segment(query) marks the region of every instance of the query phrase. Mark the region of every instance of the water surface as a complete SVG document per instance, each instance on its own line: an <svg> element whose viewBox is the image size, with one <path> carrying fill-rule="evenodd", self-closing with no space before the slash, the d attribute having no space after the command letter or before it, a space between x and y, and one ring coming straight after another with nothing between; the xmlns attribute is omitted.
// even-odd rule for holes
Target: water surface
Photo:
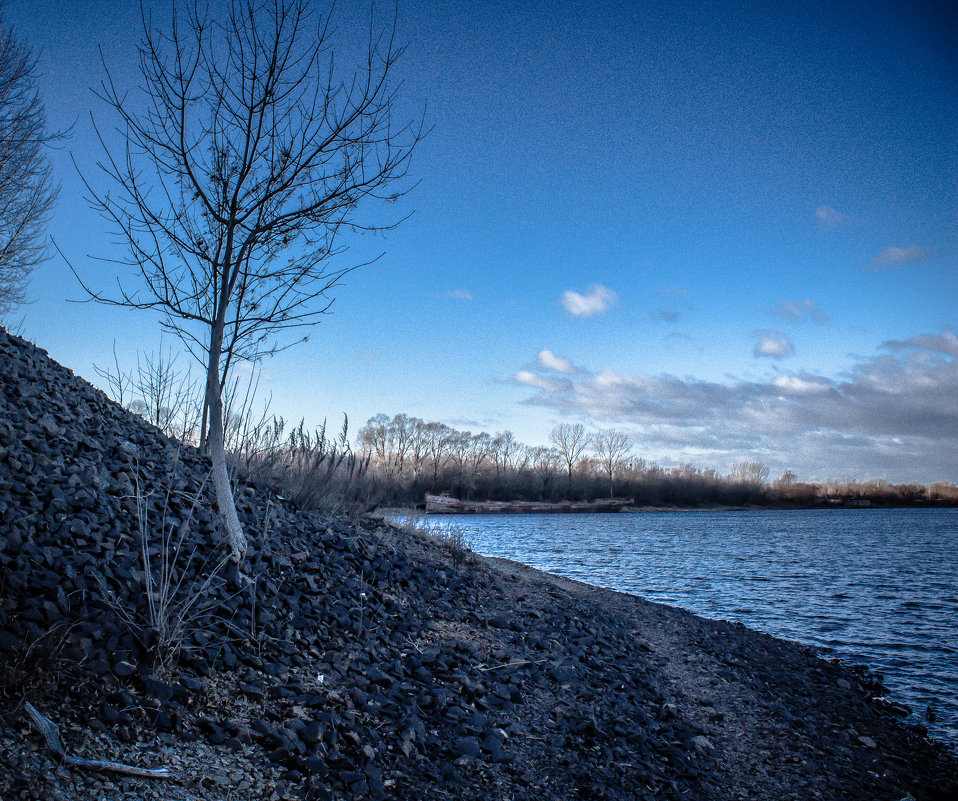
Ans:
<svg viewBox="0 0 958 801"><path fill-rule="evenodd" d="M551 572L688 609L704 616L737 621L771 634L832 650L836 655L863 663L884 674L894 698L916 710L912 719L926 724L933 735L958 745L958 512L951 510L804 510L796 511L692 511L594 515L481 515L427 516L421 519L430 527L459 526L476 552L505 557ZM939 720L927 722L924 712L930 706Z"/></svg>

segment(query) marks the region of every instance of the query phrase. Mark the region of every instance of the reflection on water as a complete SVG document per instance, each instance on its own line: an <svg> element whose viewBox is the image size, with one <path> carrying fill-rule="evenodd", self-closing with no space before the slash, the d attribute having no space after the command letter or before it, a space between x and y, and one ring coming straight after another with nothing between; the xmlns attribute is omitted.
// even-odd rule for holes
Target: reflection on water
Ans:
<svg viewBox="0 0 958 801"><path fill-rule="evenodd" d="M947 510L804 510L800 511L698 512L666 512L608 515L492 515L430 516L424 519L429 526L459 525L477 552L514 559L542 569L685 608L705 616L738 621L772 634L827 648L883 673L896 698L921 713L930 705L939 718L934 724L924 721L934 735L958 744L958 512Z"/></svg>

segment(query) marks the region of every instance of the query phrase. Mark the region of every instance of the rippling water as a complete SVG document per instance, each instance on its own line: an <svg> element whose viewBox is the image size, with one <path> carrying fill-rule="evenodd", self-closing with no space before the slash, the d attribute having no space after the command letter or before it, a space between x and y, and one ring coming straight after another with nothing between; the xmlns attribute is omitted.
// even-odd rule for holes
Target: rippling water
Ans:
<svg viewBox="0 0 958 801"><path fill-rule="evenodd" d="M460 526L476 552L517 560L545 570L685 608L701 615L740 622L775 635L834 650L837 655L864 663L883 674L896 699L910 706L933 735L958 745L958 512L950 510L805 510L797 511L660 512L610 515L474 515L426 517L427 526ZM939 719L932 723L923 718L929 705Z"/></svg>

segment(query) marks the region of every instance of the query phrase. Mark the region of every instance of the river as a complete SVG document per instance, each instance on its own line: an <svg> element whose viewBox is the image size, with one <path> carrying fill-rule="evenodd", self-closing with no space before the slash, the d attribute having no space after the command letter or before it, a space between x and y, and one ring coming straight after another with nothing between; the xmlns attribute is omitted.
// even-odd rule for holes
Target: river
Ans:
<svg viewBox="0 0 958 801"><path fill-rule="evenodd" d="M626 514L426 516L418 519L428 527L458 526L472 549L482 554L505 557L558 574L684 608L704 616L740 622L764 632L816 646L882 673L894 699L913 708L912 720L927 725L932 735L958 746L958 510L860 510L685 511Z"/></svg>

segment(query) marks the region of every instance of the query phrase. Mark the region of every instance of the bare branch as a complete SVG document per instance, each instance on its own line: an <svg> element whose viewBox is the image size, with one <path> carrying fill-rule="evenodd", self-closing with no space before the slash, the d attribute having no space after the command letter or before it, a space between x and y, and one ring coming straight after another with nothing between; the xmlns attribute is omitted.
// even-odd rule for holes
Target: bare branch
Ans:
<svg viewBox="0 0 958 801"><path fill-rule="evenodd" d="M368 199L395 200L409 190L406 174L414 147L423 135L422 122L395 126L393 113L400 86L391 77L403 49L395 45L396 23L378 32L371 19L365 60L352 76L338 80L332 65L333 29L328 15L316 22L308 0L234 0L202 14L196 6L174 11L168 32L159 30L141 5L142 39L138 53L145 107L137 108L131 96L122 93L108 71L97 94L114 111L125 148L113 153L100 135L106 157L99 164L113 191L98 190L84 177L90 202L110 224L127 253L119 261L132 271L134 290L119 279L114 295L82 285L91 300L159 312L206 369L210 451L214 461L214 485L230 531L235 529L234 556L242 559L239 525L228 490L223 443L222 389L237 361L254 361L289 346L282 334L314 325L333 303L330 293L355 266L332 266L345 249L337 240L341 230L384 231L398 222L377 223L356 217ZM320 81L320 62L328 56L328 70Z"/></svg>
<svg viewBox="0 0 958 801"><path fill-rule="evenodd" d="M45 147L63 138L65 133L48 133L44 106L36 89L36 61L28 47L17 39L12 29L3 27L0 20L0 315L6 314L27 301L26 290L30 275L49 256L49 243L46 236L48 218L59 192L44 154Z"/></svg>

